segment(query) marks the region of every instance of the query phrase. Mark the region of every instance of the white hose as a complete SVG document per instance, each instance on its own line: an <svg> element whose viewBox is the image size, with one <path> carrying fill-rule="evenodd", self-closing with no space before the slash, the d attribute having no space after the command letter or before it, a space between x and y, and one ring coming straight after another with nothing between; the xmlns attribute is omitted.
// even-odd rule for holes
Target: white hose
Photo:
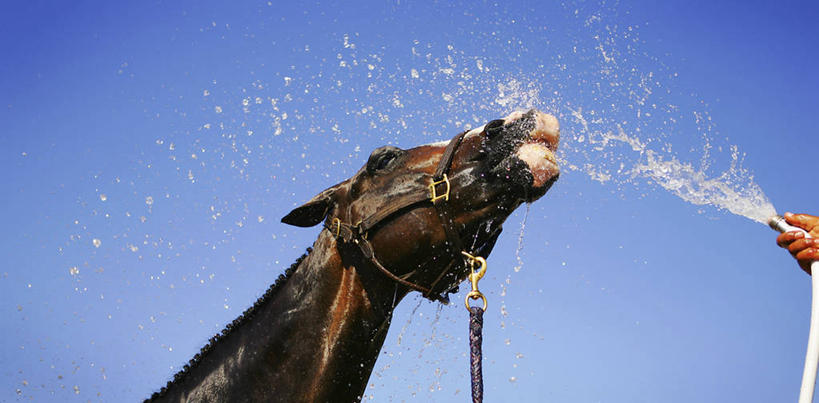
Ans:
<svg viewBox="0 0 819 403"><path fill-rule="evenodd" d="M799 403L810 403L813 401L814 391L817 375L817 367L819 364L819 261L815 261L811 263L812 291L812 296L811 315L809 335L801 388L800 392Z"/></svg>
<svg viewBox="0 0 819 403"><path fill-rule="evenodd" d="M814 261L811 265L812 297L810 327L805 361L799 399L798 403L813 403L813 398L817 375L817 366L819 366L819 261ZM783 232L799 231L804 233L806 238L811 238L810 234L803 229L787 224L783 218L777 215L770 219L769 224L773 229Z"/></svg>

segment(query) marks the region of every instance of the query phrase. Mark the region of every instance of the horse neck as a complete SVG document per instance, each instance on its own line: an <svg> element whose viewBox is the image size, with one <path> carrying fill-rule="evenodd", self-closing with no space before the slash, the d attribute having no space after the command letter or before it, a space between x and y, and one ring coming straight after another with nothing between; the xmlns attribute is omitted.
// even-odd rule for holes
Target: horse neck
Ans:
<svg viewBox="0 0 819 403"><path fill-rule="evenodd" d="M382 278L373 279L374 272L360 273L367 268L344 264L337 250L335 241L326 231L322 231L311 252L286 282L283 288L258 309L249 322L236 329L214 348L213 359L205 360L190 381L191 391L177 396L230 401L244 400L265 401L355 401L360 399L385 338L394 307L404 294L396 294L395 285Z"/></svg>

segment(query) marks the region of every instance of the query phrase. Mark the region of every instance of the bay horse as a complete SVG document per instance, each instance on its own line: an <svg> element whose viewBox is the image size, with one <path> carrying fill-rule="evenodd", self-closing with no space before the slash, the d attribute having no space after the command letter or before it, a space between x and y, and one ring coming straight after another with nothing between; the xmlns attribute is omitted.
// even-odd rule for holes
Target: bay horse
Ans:
<svg viewBox="0 0 819 403"><path fill-rule="evenodd" d="M213 339L164 387L150 397L149 401L213 401L360 402L390 324L394 308L409 293L416 290L429 299L445 301L470 270L461 257L462 251L486 258L491 251L506 219L523 202L532 202L544 195L560 175L555 155L559 140L559 129L556 117L534 110L514 113L458 135L450 141L424 145L405 150L390 146L375 149L366 163L354 176L329 188L287 214L281 221L301 228L324 224L314 244L256 303Z"/></svg>

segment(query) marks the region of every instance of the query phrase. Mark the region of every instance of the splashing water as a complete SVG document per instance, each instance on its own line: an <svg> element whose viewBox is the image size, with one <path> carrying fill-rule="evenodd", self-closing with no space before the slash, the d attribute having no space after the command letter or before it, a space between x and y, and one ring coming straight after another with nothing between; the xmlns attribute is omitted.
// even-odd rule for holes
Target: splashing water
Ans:
<svg viewBox="0 0 819 403"><path fill-rule="evenodd" d="M666 160L650 151L646 152L647 162L636 166L633 171L634 174L645 176L682 199L696 205L711 205L765 224L770 217L776 214L776 210L757 184L753 182L753 178L744 170L737 166L736 148L734 148L731 169L724 172L718 177L709 178L703 171L695 169L692 165L683 163L673 158Z"/></svg>
<svg viewBox="0 0 819 403"><path fill-rule="evenodd" d="M516 264L513 269L515 272L519 272L522 268L524 263L521 257L524 243L523 242L527 219L530 211L530 204L526 204L523 218L521 222L521 225L518 237L517 246L515 250L515 254Z"/></svg>
<svg viewBox="0 0 819 403"><path fill-rule="evenodd" d="M770 217L776 214L776 210L762 190L754 181L753 175L746 168L742 167L742 159L736 146L730 145L730 165L728 169L716 176L711 176L707 173L710 164L707 146L700 168L679 160L673 155L663 155L651 149L637 137L628 135L621 128L616 133L611 131L599 133L599 140L589 140L595 151L601 152L616 148L621 153L630 151L641 157L630 169L621 163L617 172L620 182L632 181L636 178L645 178L660 186L685 201L697 205L710 205L753 220L765 224ZM582 167L568 164L570 169L582 171L594 180L604 183L613 179L611 175L601 171L599 165L587 164ZM580 110L574 110L571 115L581 123L585 130L589 130L588 122ZM628 146L618 148L618 144Z"/></svg>

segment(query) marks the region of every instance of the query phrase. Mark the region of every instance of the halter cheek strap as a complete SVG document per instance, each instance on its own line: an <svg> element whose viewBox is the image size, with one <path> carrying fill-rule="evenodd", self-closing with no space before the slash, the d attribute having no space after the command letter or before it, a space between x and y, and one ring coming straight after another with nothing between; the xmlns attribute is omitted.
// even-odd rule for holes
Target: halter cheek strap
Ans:
<svg viewBox="0 0 819 403"><path fill-rule="evenodd" d="M455 152L460 145L467 132L465 131L455 136L447 146L433 176L424 175L421 179L422 183L428 178L429 184L398 198L372 215L354 224L345 223L336 217L325 221L324 226L329 231L339 240L345 243L353 242L357 244L363 255L377 268L390 279L402 285L420 292L426 297L433 300L447 301L445 297L434 291L435 287L440 281L455 265L458 259L454 258L432 283L429 287L422 286L398 276L383 266L379 261L367 236L371 229L396 214L410 207L429 202L435 207L446 234L448 244L453 251L453 256L464 250L459 233L447 207L452 185L447 175L451 166Z"/></svg>

